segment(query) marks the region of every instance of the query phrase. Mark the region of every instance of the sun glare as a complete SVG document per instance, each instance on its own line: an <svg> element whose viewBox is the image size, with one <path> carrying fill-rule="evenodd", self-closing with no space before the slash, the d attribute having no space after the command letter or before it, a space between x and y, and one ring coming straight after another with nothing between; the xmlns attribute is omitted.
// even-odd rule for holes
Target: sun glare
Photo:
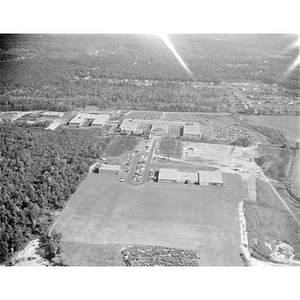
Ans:
<svg viewBox="0 0 300 300"><path fill-rule="evenodd" d="M170 40L167 34L163 33L157 33L157 34L162 40L174 55L176 59L177 59L180 64L193 80L195 80L195 79L192 73L177 51Z"/></svg>
<svg viewBox="0 0 300 300"><path fill-rule="evenodd" d="M290 46L291 49L296 48L297 48L298 52L298 56L297 57L294 61L289 67L287 71L285 72L284 77L290 76L289 75L290 73L294 71L297 67L298 66L300 65L300 38L298 35L298 38L296 42Z"/></svg>

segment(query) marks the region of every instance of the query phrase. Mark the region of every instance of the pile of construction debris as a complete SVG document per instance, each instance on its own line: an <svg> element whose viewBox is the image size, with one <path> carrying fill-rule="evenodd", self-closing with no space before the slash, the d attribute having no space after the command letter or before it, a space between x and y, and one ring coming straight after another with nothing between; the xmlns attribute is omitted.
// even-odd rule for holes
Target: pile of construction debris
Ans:
<svg viewBox="0 0 300 300"><path fill-rule="evenodd" d="M130 246L125 248L121 252L123 259L127 266L200 266L200 257L195 251L175 248L171 248L159 246L144 246L141 245L137 246Z"/></svg>

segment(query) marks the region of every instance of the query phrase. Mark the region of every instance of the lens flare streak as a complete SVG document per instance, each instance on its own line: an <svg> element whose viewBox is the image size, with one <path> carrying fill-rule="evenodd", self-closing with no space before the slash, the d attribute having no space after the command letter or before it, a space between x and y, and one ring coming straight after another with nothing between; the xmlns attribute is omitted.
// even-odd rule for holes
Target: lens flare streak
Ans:
<svg viewBox="0 0 300 300"><path fill-rule="evenodd" d="M290 49L297 48L298 48L298 55L296 59L294 61L289 67L287 71L285 72L283 77L285 77L289 76L292 71L293 73L293 70L297 68L298 65L300 65L300 55L299 51L300 43L300 37L298 37L298 39L294 44L289 47Z"/></svg>
<svg viewBox="0 0 300 300"><path fill-rule="evenodd" d="M177 51L171 42L167 35L168 34L158 34L158 35L163 41L173 54L180 64L184 69L190 76L194 81L195 79L192 73L181 57L178 53Z"/></svg>

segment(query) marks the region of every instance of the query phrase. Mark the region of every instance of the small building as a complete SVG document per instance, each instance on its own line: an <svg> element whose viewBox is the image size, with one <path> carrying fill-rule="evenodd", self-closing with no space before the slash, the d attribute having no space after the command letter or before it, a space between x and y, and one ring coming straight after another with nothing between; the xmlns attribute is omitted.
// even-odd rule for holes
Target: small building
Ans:
<svg viewBox="0 0 300 300"><path fill-rule="evenodd" d="M119 174L121 171L121 165L107 164L101 164L99 168L99 173L102 174L104 173L109 174Z"/></svg>
<svg viewBox="0 0 300 300"><path fill-rule="evenodd" d="M92 127L97 126L104 126L105 123L109 120L110 116L108 115L92 115L94 116L90 116L90 118L94 117L96 118L92 121L91 125Z"/></svg>
<svg viewBox="0 0 300 300"><path fill-rule="evenodd" d="M177 178L177 182L189 184L197 184L199 182L198 177L198 176L197 172L178 172Z"/></svg>
<svg viewBox="0 0 300 300"><path fill-rule="evenodd" d="M216 170L218 171L200 171L198 172L199 180L199 185L202 186L223 186L223 179L222 174L220 170Z"/></svg>
<svg viewBox="0 0 300 300"><path fill-rule="evenodd" d="M74 127L79 127L88 126L91 122L91 120L85 118L85 116L83 115L77 114L79 115L77 115L69 122L69 126Z"/></svg>
<svg viewBox="0 0 300 300"><path fill-rule="evenodd" d="M45 111L42 115L43 117L50 118L60 118L65 114L62 112L57 112L49 111Z"/></svg>
<svg viewBox="0 0 300 300"><path fill-rule="evenodd" d="M189 123L185 125L184 124L183 131L183 136L188 137L200 137L200 128L199 123Z"/></svg>
<svg viewBox="0 0 300 300"><path fill-rule="evenodd" d="M80 113L76 115L69 123L70 126L75 127L80 127L85 126L87 125L86 118L86 114L84 114ZM91 121L90 119L89 124Z"/></svg>
<svg viewBox="0 0 300 300"><path fill-rule="evenodd" d="M135 133L136 130L138 126L138 123L131 119L124 119L120 126L119 127L121 131L122 132L127 134L131 134Z"/></svg>
<svg viewBox="0 0 300 300"><path fill-rule="evenodd" d="M177 169L172 169L160 168L158 176L158 182L175 183L177 182Z"/></svg>

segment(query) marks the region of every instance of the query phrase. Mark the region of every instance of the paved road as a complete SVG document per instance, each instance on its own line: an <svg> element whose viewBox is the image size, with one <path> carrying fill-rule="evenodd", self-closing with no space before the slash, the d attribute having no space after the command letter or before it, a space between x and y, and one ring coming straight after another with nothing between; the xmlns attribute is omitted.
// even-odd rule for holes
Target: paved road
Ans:
<svg viewBox="0 0 300 300"><path fill-rule="evenodd" d="M156 144L156 139L153 140L152 146L148 154L147 152L143 151L138 154L137 154L132 163L132 167L128 177L127 182L134 185L140 185L146 182L148 177L149 171L150 166L152 158L154 152L154 148ZM133 176L136 169L138 160L140 159L142 155L146 155L147 156L147 160L146 162L144 171L140 182L135 182L132 180L132 176Z"/></svg>
<svg viewBox="0 0 300 300"><path fill-rule="evenodd" d="M137 163L140 158L143 154L141 153L137 154L136 154L133 160L131 169L128 176L127 181L128 183L133 184L138 184L132 180L132 178L136 169L137 165Z"/></svg>
<svg viewBox="0 0 300 300"><path fill-rule="evenodd" d="M155 141L153 141L151 149L147 157L147 161L145 167L144 174L143 172L143 177L141 183L141 184L146 182L148 177L150 165L152 160L153 155L155 146L156 144L156 139L153 140Z"/></svg>

